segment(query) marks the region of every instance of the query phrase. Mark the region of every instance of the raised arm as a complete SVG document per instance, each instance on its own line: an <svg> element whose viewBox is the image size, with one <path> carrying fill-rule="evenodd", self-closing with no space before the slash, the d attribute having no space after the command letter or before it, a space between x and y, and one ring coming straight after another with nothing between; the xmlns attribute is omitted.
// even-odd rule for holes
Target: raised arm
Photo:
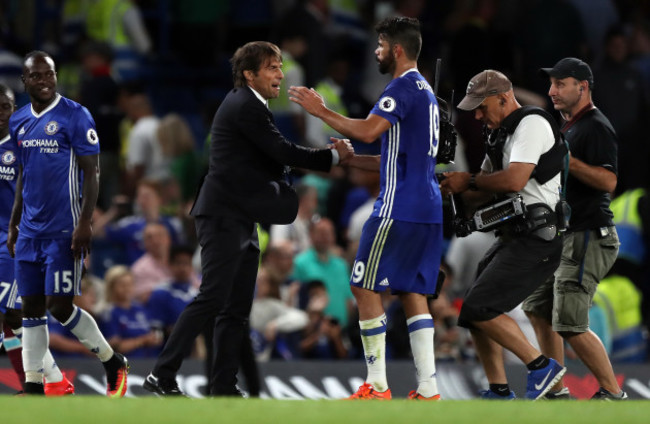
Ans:
<svg viewBox="0 0 650 424"><path fill-rule="evenodd" d="M289 88L290 100L300 105L310 114L320 119L339 133L351 138L367 143L372 143L391 127L391 123L387 120L377 115L370 114L364 119L352 119L339 114L327 108L321 95L313 89L309 89L305 87L295 87L293 86Z"/></svg>

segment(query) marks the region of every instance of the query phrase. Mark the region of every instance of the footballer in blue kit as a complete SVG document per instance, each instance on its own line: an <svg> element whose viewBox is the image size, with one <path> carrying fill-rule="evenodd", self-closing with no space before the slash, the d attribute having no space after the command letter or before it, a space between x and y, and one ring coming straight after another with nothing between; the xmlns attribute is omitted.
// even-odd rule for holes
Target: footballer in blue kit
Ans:
<svg viewBox="0 0 650 424"><path fill-rule="evenodd" d="M14 110L14 93L7 87L0 84L0 347L4 342L3 322L8 323L11 327L16 328L21 326L19 313L20 305L14 275L14 261L11 257L7 245L7 234L13 201L15 193L15 184L19 169L16 157L17 147L9 135L8 128L9 119ZM4 347L8 350L12 348L11 344Z"/></svg>
<svg viewBox="0 0 650 424"><path fill-rule="evenodd" d="M19 229L20 236L16 244L17 276L20 282L20 292L21 296L38 294L55 295L80 295L81 264L84 255L71 255L72 234L80 219L82 181L77 156L99 155L99 141L94 122L86 108L57 94L52 103L40 113L35 113L31 105L23 107L12 116L10 130L18 145L20 162L22 166L23 208ZM39 255L47 253L44 287Z"/></svg>
<svg viewBox="0 0 650 424"><path fill-rule="evenodd" d="M74 295L80 294L80 282L83 257L89 250L92 233L91 220L98 193L99 167L98 163L99 139L93 119L87 109L57 93L57 79L54 61L46 52L33 51L24 58L22 80L31 102L14 113L9 120L9 132L17 147L16 160L20 169L17 176L15 198L8 227L7 246L15 261L15 276L23 303L23 359L26 379L25 392L31 394L43 394L43 358L48 346L46 309L102 361L107 375L107 396L122 397L126 392L126 376L129 366L123 355L114 352L100 332L92 316L72 303Z"/></svg>
<svg viewBox="0 0 650 424"><path fill-rule="evenodd" d="M421 46L420 25L416 18L393 17L377 23L378 46L375 52L380 72L392 74L393 78L366 119L349 119L327 108L322 97L312 89L304 87L290 87L290 99L343 135L370 144L381 136L381 156L355 155L343 165L380 172L381 188L372 213L363 228L350 282L359 310L359 323L368 373L366 381L349 399L390 399L392 395L386 377L386 334L387 320L379 293L388 289L399 297L406 315L411 347L417 372L418 387L409 393L408 399L439 400L440 396L437 384L433 344L434 327L426 295L435 293L442 250L442 199L434 170L438 148L439 126L439 109L433 90L416 68Z"/></svg>
<svg viewBox="0 0 650 424"><path fill-rule="evenodd" d="M16 177L19 171L16 156L17 146L12 141L8 134L0 139L0 312L5 315L8 309L20 309L20 305L15 303L20 300L17 294L17 286L14 280L14 260L11 256L7 247L7 232L9 225L9 219L15 193L15 187Z"/></svg>
<svg viewBox="0 0 650 424"><path fill-rule="evenodd" d="M386 119L393 126L381 137L381 189L370 218L364 226L353 268L351 284L371 290L431 294L435 292L441 255L442 237L442 200L435 174L435 157L438 148L439 118L437 101L429 84L416 69L410 69L390 82L379 100L370 113Z"/></svg>
<svg viewBox="0 0 650 424"><path fill-rule="evenodd" d="M4 345L5 349L22 384L25 379L22 358L22 348L21 339L23 331L22 326L22 304L17 293L17 285L14 276L14 260L11 256L7 244L9 223L15 192L16 181L19 171L17 156L18 147L9 134L9 119L15 109L14 93L7 87L0 83L0 346ZM58 367L48 348L43 359L44 391L47 396L58 396L74 394L74 386L64 375ZM5 338L4 327L9 327L14 334Z"/></svg>

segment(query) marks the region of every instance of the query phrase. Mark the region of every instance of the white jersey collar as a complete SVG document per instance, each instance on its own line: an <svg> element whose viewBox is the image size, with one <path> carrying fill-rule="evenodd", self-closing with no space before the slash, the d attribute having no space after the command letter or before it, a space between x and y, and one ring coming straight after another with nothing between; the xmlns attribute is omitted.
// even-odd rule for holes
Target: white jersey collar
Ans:
<svg viewBox="0 0 650 424"><path fill-rule="evenodd" d="M10 138L11 138L9 134L6 134L8 135L1 139L0 140L0 145L1 145L10 140Z"/></svg>
<svg viewBox="0 0 650 424"><path fill-rule="evenodd" d="M30 104L32 115L33 113L34 117L39 118L57 106L61 98L61 94L57 93L55 99L49 106L39 113L36 113L33 107L33 103L31 106Z"/></svg>
<svg viewBox="0 0 650 424"><path fill-rule="evenodd" d="M408 73L413 72L418 72L418 71L417 67L413 67L415 68L411 68L407 70L400 75L400 77L402 77Z"/></svg>

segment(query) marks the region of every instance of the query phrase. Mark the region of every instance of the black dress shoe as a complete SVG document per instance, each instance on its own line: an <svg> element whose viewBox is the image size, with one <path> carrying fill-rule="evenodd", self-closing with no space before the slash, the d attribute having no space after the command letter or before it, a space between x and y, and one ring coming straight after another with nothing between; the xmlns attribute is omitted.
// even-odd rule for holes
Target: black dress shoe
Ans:
<svg viewBox="0 0 650 424"><path fill-rule="evenodd" d="M175 379L173 378L171 379L159 378L150 373L146 378L143 384L144 389L156 394L160 396L180 396L187 397L179 388Z"/></svg>

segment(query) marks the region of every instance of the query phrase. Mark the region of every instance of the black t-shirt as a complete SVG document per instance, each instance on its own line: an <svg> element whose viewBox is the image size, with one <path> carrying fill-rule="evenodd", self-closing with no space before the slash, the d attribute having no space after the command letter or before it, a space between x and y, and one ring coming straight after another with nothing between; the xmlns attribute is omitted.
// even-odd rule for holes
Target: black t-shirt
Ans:
<svg viewBox="0 0 650 424"><path fill-rule="evenodd" d="M571 155L589 165L596 166L601 166L617 174L617 136L610 122L600 110L594 108L586 112L574 122L566 123L562 129L569 144ZM609 207L611 199L609 193L598 190L588 186L569 174L566 188L567 200L572 210L569 231L581 231L614 225L612 220L613 214Z"/></svg>

